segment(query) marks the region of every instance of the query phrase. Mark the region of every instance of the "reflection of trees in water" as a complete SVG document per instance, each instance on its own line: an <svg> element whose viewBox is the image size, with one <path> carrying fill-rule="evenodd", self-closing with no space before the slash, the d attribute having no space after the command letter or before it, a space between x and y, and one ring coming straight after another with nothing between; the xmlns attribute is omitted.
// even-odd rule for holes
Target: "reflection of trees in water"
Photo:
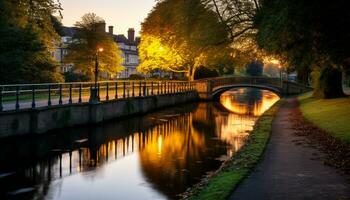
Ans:
<svg viewBox="0 0 350 200"><path fill-rule="evenodd" d="M210 139L216 135L209 131L199 131L194 128L193 123L193 114L191 113L180 117L174 121L170 123L170 130L166 128L163 130L159 131L157 127L151 130L154 136L153 138L148 140L144 149L140 150L140 158L142 170L144 174L154 187L161 191L171 198L175 198L177 194L184 192L186 188L197 182L205 172L218 168L220 162L213 159L221 155L225 154L226 150L222 142L217 140L212 140Z"/></svg>
<svg viewBox="0 0 350 200"><path fill-rule="evenodd" d="M54 186L51 182L76 173L92 171L90 176L84 178L90 178L103 169L102 165L117 160L134 152L139 152L142 172L154 188L171 197L183 191L189 186L195 183L208 171L217 169L221 162L214 159L224 155L231 155L243 145L247 132L251 130L256 118L251 112L240 115L234 114L215 107L210 103L201 103L197 105L180 106L167 111L139 118L135 118L116 123L111 123L100 126L95 126L71 129L67 129L57 134L53 134L8 141L0 141L0 172L16 172L16 173L0 180L0 199L7 199L6 193L22 188L35 187L33 192L28 192L26 199L49 199L53 192L60 186L58 180ZM228 109L227 105L233 106L238 103L242 105L254 105L260 102L260 110L264 109L264 103L275 98L255 90L248 94L240 93L234 97L229 96L228 104L222 104Z"/></svg>
<svg viewBox="0 0 350 200"><path fill-rule="evenodd" d="M150 115L143 117L135 118L123 121L119 123L111 123L98 126L68 129L58 133L26 138L0 141L0 172L16 172L0 180L0 199L12 198L7 193L20 189L27 188L27 192L20 197L22 199L50 199L50 190L60 186L58 181L53 186L50 182L81 172L104 170L100 166L128 155L144 147L148 138L153 138L152 133L148 130L155 126L158 127L170 122L159 121ZM169 114L177 114L166 117L171 121L178 118L178 113L183 113L195 108L195 104L193 104L170 110ZM161 112L157 114L165 114ZM15 198L19 198L18 194Z"/></svg>

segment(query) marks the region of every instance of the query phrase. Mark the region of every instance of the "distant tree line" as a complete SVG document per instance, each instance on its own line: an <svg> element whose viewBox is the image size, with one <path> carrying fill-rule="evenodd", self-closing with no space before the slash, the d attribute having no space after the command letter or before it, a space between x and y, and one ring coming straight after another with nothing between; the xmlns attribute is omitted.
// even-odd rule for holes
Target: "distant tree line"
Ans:
<svg viewBox="0 0 350 200"><path fill-rule="evenodd" d="M60 15L61 7L59 1L53 0L2 0L0 3L0 84L58 82L80 80L90 80L94 77L93 72L97 48L103 48L103 52L99 56L99 71L115 74L119 72L123 69L122 64L121 52L117 44L113 41L112 37L103 31L98 31L96 27L104 20L91 12L83 16L81 21L76 23L76 32L73 38L72 43L68 48L68 54L64 61L66 63L74 63L74 72L62 74L59 69L60 65L52 55L61 42L60 34L63 35L63 27L59 19L53 15Z"/></svg>

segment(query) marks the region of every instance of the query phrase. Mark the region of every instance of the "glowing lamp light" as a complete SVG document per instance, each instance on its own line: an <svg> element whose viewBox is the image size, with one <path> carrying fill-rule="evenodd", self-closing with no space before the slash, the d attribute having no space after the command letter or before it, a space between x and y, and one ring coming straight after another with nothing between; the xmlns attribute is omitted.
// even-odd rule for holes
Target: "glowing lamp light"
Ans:
<svg viewBox="0 0 350 200"><path fill-rule="evenodd" d="M276 59L271 59L269 62L275 65L280 65L280 61Z"/></svg>
<svg viewBox="0 0 350 200"><path fill-rule="evenodd" d="M102 48L98 48L99 53L100 52L103 52L104 49Z"/></svg>

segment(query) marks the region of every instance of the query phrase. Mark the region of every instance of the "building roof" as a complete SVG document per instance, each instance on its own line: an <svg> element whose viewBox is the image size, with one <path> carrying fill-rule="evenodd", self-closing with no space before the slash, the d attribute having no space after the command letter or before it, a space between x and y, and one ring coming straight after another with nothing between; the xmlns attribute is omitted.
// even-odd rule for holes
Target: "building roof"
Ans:
<svg viewBox="0 0 350 200"><path fill-rule="evenodd" d="M138 37L134 39L136 40L133 42L129 41L127 37L123 34L119 34L117 35L113 35L113 38L115 42L119 43L123 43L127 45L134 46L138 46L140 39L139 41Z"/></svg>
<svg viewBox="0 0 350 200"><path fill-rule="evenodd" d="M76 32L77 28L75 27L64 27L66 26L62 27L62 31L61 36L66 36L73 37Z"/></svg>
<svg viewBox="0 0 350 200"><path fill-rule="evenodd" d="M123 43L127 45L134 46L138 46L140 42L140 37L136 37L134 42L130 41L129 41L127 37L123 34L119 34L117 35L113 35L113 38L115 42L119 43ZM61 35L62 37L66 36L73 37L75 33L76 33L78 28L74 27L64 27L66 26L62 27L62 31Z"/></svg>

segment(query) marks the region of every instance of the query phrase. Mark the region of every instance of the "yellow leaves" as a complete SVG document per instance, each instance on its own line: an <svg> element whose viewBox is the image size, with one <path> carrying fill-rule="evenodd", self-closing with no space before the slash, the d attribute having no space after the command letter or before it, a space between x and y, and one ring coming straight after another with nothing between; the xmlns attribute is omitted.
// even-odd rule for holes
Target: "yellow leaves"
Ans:
<svg viewBox="0 0 350 200"><path fill-rule="evenodd" d="M140 66L138 67L138 71L145 73L149 72L153 70L159 69L167 71L173 71L173 69L180 65L181 61L182 61L180 55L175 51L167 45L162 42L161 43L161 39L154 36L148 35L143 35L139 48L139 51L141 62Z"/></svg>
<svg viewBox="0 0 350 200"><path fill-rule="evenodd" d="M180 72L186 72L191 80L196 69L201 66L209 67L221 65L222 62L219 57L227 54L221 54L222 51L226 51L230 45L228 38L228 33L224 25L218 21L216 14L208 8L199 0L180 1L166 0L158 3L142 24L142 29L141 34L142 38L139 51L140 52L141 64L138 70L145 73L157 69L165 71Z"/></svg>

